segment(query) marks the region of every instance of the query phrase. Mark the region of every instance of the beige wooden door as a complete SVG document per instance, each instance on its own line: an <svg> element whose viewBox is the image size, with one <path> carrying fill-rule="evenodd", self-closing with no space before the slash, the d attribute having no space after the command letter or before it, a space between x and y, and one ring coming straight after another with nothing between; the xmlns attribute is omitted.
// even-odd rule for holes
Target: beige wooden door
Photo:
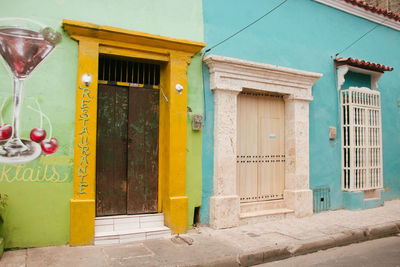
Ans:
<svg viewBox="0 0 400 267"><path fill-rule="evenodd" d="M237 140L237 183L238 193L242 202L246 202L279 199L283 198L284 182L284 166L285 162L284 147L284 102L281 96L270 96L260 93L241 93L238 97Z"/></svg>

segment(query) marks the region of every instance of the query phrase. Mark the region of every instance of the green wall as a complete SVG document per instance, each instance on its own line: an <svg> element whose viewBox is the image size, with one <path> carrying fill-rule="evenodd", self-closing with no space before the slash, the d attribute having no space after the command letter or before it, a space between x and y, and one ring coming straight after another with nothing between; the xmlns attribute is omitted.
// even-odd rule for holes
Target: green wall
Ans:
<svg viewBox="0 0 400 267"><path fill-rule="evenodd" d="M55 245L69 243L69 202L73 193L73 145L75 106L75 95L77 64L77 44L64 33L63 40L41 65L35 70L26 82L24 93L21 128L21 136L28 139L31 128L39 127L39 115L27 109L27 105L35 106L36 99L40 104L41 109L50 119L53 125L53 136L59 140L60 146L55 155L40 158L31 163L20 166L0 164L0 193L8 193L9 201L5 216L5 222L0 231L0 235L6 236L6 248ZM191 1L177 0L164 1L154 0L143 1L133 0L108 1L104 0L44 0L40 1L26 0L3 0L1 4L0 17L24 17L36 20L62 31L62 19L69 19L117 27L154 34L203 42L202 4L200 0ZM188 130L188 144L187 165L188 169L187 182L189 202L189 213L193 214L193 207L200 205L200 196L190 189L191 186L201 186L201 176L200 159L196 155L197 151L201 151L201 133ZM7 99L3 113L5 122L11 124L12 115L11 110L12 80L5 67L0 64L0 101ZM198 97L202 90L201 83L188 81L188 99L194 113L202 113L202 98ZM199 60L196 56L188 71L188 78L199 82L201 78L201 69ZM48 132L48 126L44 122L44 127Z"/></svg>
<svg viewBox="0 0 400 267"><path fill-rule="evenodd" d="M200 52L192 58L191 64L188 69L188 90L190 93L188 96L188 111L187 144L186 180L186 191L188 198L188 217L187 219L188 229L190 229L193 223L195 207L201 207L202 179L201 165L202 143L202 131L196 131L192 130L192 114L203 114L203 89L201 71L202 73L202 56Z"/></svg>

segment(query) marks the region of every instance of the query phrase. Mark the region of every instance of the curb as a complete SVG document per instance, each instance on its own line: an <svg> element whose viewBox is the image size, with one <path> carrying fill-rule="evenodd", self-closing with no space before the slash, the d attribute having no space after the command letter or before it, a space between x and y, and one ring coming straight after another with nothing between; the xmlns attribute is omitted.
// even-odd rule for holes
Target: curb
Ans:
<svg viewBox="0 0 400 267"><path fill-rule="evenodd" d="M240 255L238 255L238 261L241 267L242 266L251 266L267 262L275 261L285 259L291 257L292 255L288 248L289 247L274 248L268 247L261 251L249 253L245 253Z"/></svg>
<svg viewBox="0 0 400 267"><path fill-rule="evenodd" d="M234 256L229 256L227 257L209 262L196 264L192 265L183 265L181 266L190 267L188 266L193 267L233 267L237 266L238 267L242 266Z"/></svg>
<svg viewBox="0 0 400 267"><path fill-rule="evenodd" d="M392 235L396 234L400 232L398 225L399 223L400 225L400 221L397 222L384 224L374 227L371 228L371 227L368 228L369 232L370 239L374 239L378 238Z"/></svg>
<svg viewBox="0 0 400 267"><path fill-rule="evenodd" d="M220 267L229 266L250 266L289 258L295 256L307 254L335 247L344 246L355 243L391 236L400 233L400 221L396 221L389 223L381 224L364 228L343 231L333 235L328 235L319 239L303 243L296 246L290 246L274 248L268 247L259 250L246 252L221 259L203 264L191 265L190 266L216 266Z"/></svg>

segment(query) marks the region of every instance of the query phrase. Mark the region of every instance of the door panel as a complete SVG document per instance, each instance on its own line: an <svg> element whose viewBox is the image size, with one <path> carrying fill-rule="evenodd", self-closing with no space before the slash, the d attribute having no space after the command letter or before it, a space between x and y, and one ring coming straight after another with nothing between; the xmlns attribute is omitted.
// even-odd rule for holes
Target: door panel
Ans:
<svg viewBox="0 0 400 267"><path fill-rule="evenodd" d="M237 164L237 188L242 202L264 200L279 199L283 197L284 183L284 164L285 159L284 152L284 103L282 97L268 96L264 96L261 94L251 94L246 93L238 95L238 118L237 151L238 155Z"/></svg>
<svg viewBox="0 0 400 267"><path fill-rule="evenodd" d="M130 88L129 93L129 107L128 148L128 167L127 171L128 179L127 202L127 213L132 214L157 212L158 208L158 150L159 116L159 91L157 90L142 88Z"/></svg>
<svg viewBox="0 0 400 267"><path fill-rule="evenodd" d="M126 153L127 143L128 101L128 89L124 87L105 85L99 85L98 94L97 135L96 182L96 215L99 216L109 215L126 214L126 167L127 157Z"/></svg>
<svg viewBox="0 0 400 267"><path fill-rule="evenodd" d="M257 201L257 181L258 177L257 170L257 158L255 157L257 154L257 133L258 129L257 116L257 97L244 95L239 95L238 99L237 142L237 187L239 191L239 195L242 202Z"/></svg>

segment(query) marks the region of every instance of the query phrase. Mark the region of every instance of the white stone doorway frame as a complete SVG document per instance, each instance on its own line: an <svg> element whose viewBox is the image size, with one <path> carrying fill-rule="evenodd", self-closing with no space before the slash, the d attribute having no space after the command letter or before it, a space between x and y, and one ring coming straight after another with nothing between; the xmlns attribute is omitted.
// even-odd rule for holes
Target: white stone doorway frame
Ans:
<svg viewBox="0 0 400 267"><path fill-rule="evenodd" d="M309 103L312 99L312 86L323 74L302 71L243 60L214 55L209 55L203 59L209 69L210 77L210 87L214 94L215 113L214 118L214 173L213 182L214 194L210 199L210 225L214 228L226 228L239 225L240 215L240 200L236 188L236 154L237 126L237 96L243 89L261 91L284 95L285 107L285 183L284 198L287 208L293 210L297 217L310 216L313 211L312 192L309 188Z"/></svg>

